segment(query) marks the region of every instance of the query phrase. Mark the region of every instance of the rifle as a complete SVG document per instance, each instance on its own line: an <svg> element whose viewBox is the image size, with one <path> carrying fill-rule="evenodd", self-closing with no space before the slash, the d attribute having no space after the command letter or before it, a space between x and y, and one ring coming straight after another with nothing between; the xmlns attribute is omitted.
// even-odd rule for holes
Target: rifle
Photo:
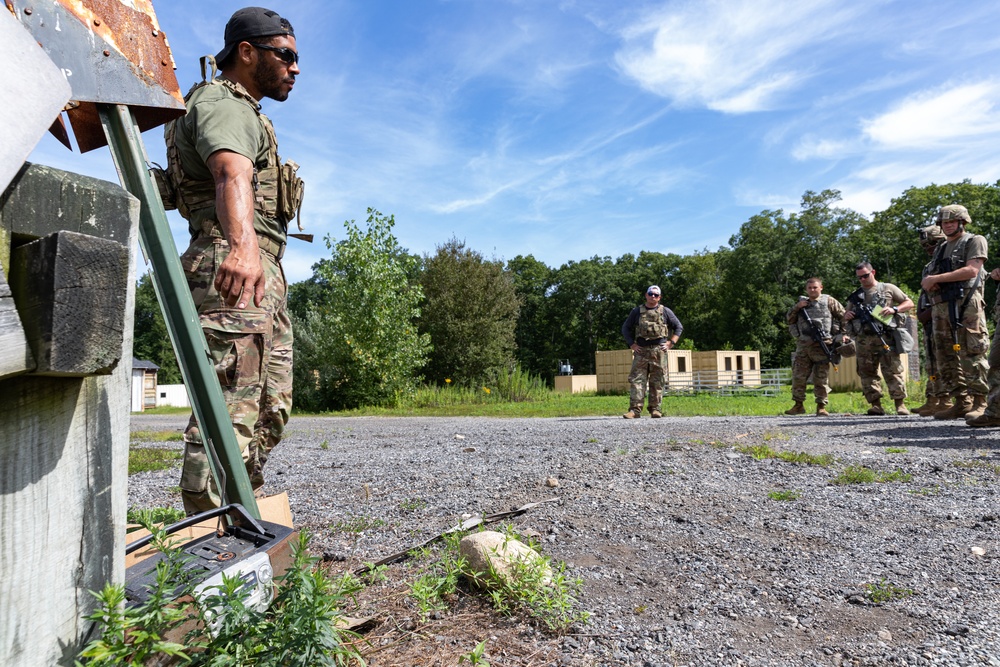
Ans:
<svg viewBox="0 0 1000 667"><path fill-rule="evenodd" d="M889 351L890 345L884 340L885 326L872 315L872 307L864 305L865 294L864 289L860 287L848 297L848 301L855 305L855 311L859 317L863 325L868 325L879 339L885 351Z"/></svg>
<svg viewBox="0 0 1000 667"><path fill-rule="evenodd" d="M822 351L833 366L834 370L838 370L839 358L826 341L828 337L821 327L814 322L809 315L805 306L799 310L799 314L804 317L811 330L811 335L814 341L818 343ZM801 297L800 300L807 299L806 297Z"/></svg>
<svg viewBox="0 0 1000 667"><path fill-rule="evenodd" d="M958 338L958 329L963 326L961 322L965 298L965 282L945 282L938 283L939 293L943 300L948 302L948 313L951 326L953 341L953 350L957 352L962 349ZM935 273L946 273L953 270L950 257L942 257L937 264Z"/></svg>

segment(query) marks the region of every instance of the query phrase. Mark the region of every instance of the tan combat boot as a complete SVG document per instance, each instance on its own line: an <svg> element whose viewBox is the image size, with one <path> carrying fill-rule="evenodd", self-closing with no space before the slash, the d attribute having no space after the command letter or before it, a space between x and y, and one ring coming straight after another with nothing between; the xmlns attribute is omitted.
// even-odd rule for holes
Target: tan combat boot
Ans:
<svg viewBox="0 0 1000 667"><path fill-rule="evenodd" d="M935 413L949 408L951 405L949 397L935 396L928 399L928 407L919 411L919 415L927 417L932 417Z"/></svg>
<svg viewBox="0 0 1000 667"><path fill-rule="evenodd" d="M911 413L905 405L904 400L906 399L894 399L894 402L897 415L910 415Z"/></svg>
<svg viewBox="0 0 1000 667"><path fill-rule="evenodd" d="M947 409L934 413L933 418L939 420L946 420L957 419L965 416L972 409L972 400L967 393L961 393L955 397L955 403Z"/></svg>
<svg viewBox="0 0 1000 667"><path fill-rule="evenodd" d="M816 416L830 416L830 414L826 408L826 404L821 404L817 403Z"/></svg>
<svg viewBox="0 0 1000 667"><path fill-rule="evenodd" d="M1000 426L1000 417L989 414L985 412L984 413L974 418L966 420L967 425L973 427L991 427Z"/></svg>
<svg viewBox="0 0 1000 667"><path fill-rule="evenodd" d="M886 414L881 404L880 398L875 400L870 402L871 407L867 411L867 415L874 416L882 416Z"/></svg>
<svg viewBox="0 0 1000 667"><path fill-rule="evenodd" d="M635 419L640 417L642 411L638 411L633 408L624 414L623 413L623 418L628 419Z"/></svg>
<svg viewBox="0 0 1000 667"><path fill-rule="evenodd" d="M795 401L793 407L788 410L786 410L784 414L789 415L798 415L805 414L805 410L804 406L803 401Z"/></svg>
<svg viewBox="0 0 1000 667"><path fill-rule="evenodd" d="M925 402L920 406L911 410L911 412L915 414L922 415L924 411L928 409L937 404L937 397L933 396L927 396Z"/></svg>
<svg viewBox="0 0 1000 667"><path fill-rule="evenodd" d="M662 412L658 409L654 409L652 410L651 411L651 418L657 419L662 417Z"/></svg>
<svg viewBox="0 0 1000 667"><path fill-rule="evenodd" d="M973 419L977 418L983 414L986 408L986 395L972 395L972 408L966 413L965 417L967 422Z"/></svg>

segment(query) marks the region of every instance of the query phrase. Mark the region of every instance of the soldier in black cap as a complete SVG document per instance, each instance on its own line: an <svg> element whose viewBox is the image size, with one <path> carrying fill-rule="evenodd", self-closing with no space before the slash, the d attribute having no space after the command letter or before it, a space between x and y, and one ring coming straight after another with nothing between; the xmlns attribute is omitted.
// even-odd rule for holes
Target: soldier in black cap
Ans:
<svg viewBox="0 0 1000 667"><path fill-rule="evenodd" d="M298 215L303 188L295 162L282 162L278 155L277 142L270 120L261 113L260 99L287 100L299 73L297 43L291 23L272 10L252 6L235 12L225 28L225 47L214 57L202 58L203 80L186 95L188 114L166 126L167 157L165 205L174 205L188 222L192 240L182 261L254 490L264 485L263 466L271 449L281 440L291 407L292 373L292 331L286 308L287 286L281 266L289 222ZM193 415L184 436L186 447L181 486L185 509L190 513L218 506L220 499L211 476L200 431ZM222 73L216 78L216 64Z"/></svg>

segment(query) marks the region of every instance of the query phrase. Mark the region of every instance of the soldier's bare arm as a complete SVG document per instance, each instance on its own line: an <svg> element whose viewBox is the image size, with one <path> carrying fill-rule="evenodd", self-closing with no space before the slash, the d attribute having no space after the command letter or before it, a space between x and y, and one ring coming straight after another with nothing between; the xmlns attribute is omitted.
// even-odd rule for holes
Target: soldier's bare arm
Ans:
<svg viewBox="0 0 1000 667"><path fill-rule="evenodd" d="M217 151L210 156L207 162L215 183L216 197L216 215L231 250L218 269L215 286L227 305L245 309L251 295L255 305L259 307L264 295L264 276L254 224L253 162L248 158L232 151Z"/></svg>

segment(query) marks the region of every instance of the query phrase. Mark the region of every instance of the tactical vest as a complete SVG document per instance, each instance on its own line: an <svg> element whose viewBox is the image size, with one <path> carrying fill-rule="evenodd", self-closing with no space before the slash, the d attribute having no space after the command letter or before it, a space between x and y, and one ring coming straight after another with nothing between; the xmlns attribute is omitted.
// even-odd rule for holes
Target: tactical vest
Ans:
<svg viewBox="0 0 1000 667"><path fill-rule="evenodd" d="M809 301L807 306L803 308L816 326L821 328L826 337L832 336L833 317L829 307L829 296L822 293L817 301ZM804 315L800 311L797 318L796 323L789 325L789 329L792 336L804 341L813 341L812 333Z"/></svg>
<svg viewBox="0 0 1000 667"><path fill-rule="evenodd" d="M866 289L864 304L872 308L876 306L891 307L899 305L893 302L892 292L888 290L886 283L878 282L870 295ZM850 329L856 335L863 333L873 334L874 332L871 327L863 324L859 318L855 318L850 321ZM891 328L897 328L903 325L907 316L905 314L895 313L887 326Z"/></svg>
<svg viewBox="0 0 1000 667"><path fill-rule="evenodd" d="M931 273L935 275L963 268L966 264L965 254L969 240L974 236L970 233L964 232L948 257L950 261L950 268L944 267L945 252L948 242L940 243L936 248L932 263ZM984 271L964 282L967 290L974 290L979 286L984 278Z"/></svg>
<svg viewBox="0 0 1000 667"><path fill-rule="evenodd" d="M267 155L263 161L254 164L253 184L254 190L254 209L266 218L279 221L286 231L289 221L299 218L304 191L304 182L297 175L298 165L291 160L282 162L277 152L277 139L271 122L261 111L258 103L243 86L223 77L217 77L217 69L214 57L205 55L201 59L202 81L194 85L185 96L185 103L189 101L196 91L206 86L221 85L229 89L235 97L247 103L254 111L268 139ZM152 168L165 210L177 209L185 219L190 220L193 211L216 205L215 183L212 179L198 180L187 176L182 167L176 140L176 123L171 120L165 131L168 164L167 169ZM211 69L211 77L206 76L206 63ZM298 229L303 230L299 220Z"/></svg>
<svg viewBox="0 0 1000 667"><path fill-rule="evenodd" d="M663 322L663 318L664 306L659 305L652 309L647 308L644 304L639 306L639 318L636 327L636 337L648 340L653 340L663 338L670 336L670 330L668 325Z"/></svg>

